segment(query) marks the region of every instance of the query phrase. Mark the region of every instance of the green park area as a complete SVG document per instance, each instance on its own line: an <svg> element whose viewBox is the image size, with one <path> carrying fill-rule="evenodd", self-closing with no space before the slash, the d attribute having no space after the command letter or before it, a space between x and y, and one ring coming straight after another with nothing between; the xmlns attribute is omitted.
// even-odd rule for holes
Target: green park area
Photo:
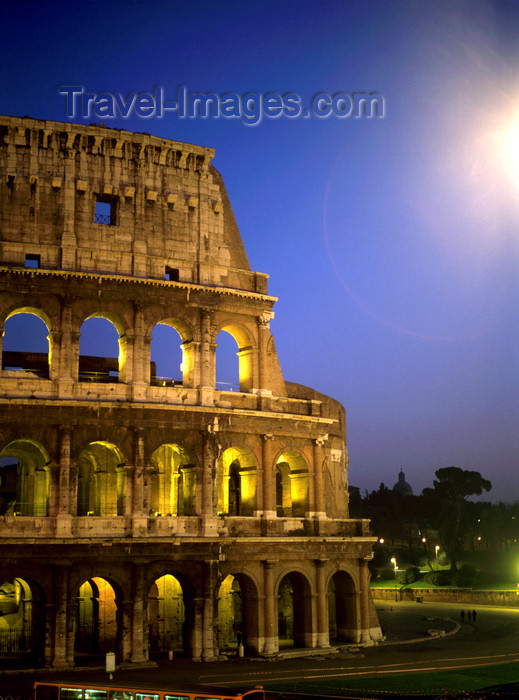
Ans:
<svg viewBox="0 0 519 700"><path fill-rule="evenodd" d="M366 678L331 679L269 684L263 684L267 688L288 694L295 693L301 697L364 697L368 698L381 697L447 697L480 698L489 696L507 698L519 696L519 663L510 663L478 668L472 668L449 671L444 671L390 674L375 673Z"/></svg>

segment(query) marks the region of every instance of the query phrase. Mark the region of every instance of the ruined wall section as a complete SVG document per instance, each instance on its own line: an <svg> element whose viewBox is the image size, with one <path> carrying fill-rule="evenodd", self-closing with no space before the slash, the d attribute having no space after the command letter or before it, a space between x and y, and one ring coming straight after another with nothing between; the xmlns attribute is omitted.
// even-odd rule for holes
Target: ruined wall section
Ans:
<svg viewBox="0 0 519 700"><path fill-rule="evenodd" d="M251 270L221 177L210 165L215 152L211 149L114 129L23 119L0 117L0 167L5 174L0 191L0 264L25 266L27 255L39 258L39 267L157 279L172 279L184 282L227 287L266 294L268 276Z"/></svg>
<svg viewBox="0 0 519 700"><path fill-rule="evenodd" d="M346 428L346 411L340 402L307 386L301 384L285 381L286 391L289 398L319 403L320 409L320 414L323 418L330 419L330 425L327 442L328 449L326 463L323 467L323 477L326 503L329 511L334 513L334 517L349 517L348 500L348 470L349 460L347 451Z"/></svg>

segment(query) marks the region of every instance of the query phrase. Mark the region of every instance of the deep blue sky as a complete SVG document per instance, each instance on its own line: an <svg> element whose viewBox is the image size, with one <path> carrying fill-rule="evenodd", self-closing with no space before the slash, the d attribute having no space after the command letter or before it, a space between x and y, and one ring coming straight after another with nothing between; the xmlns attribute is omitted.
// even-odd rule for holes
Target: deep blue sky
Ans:
<svg viewBox="0 0 519 700"><path fill-rule="evenodd" d="M340 400L347 409L350 483L372 491L382 481L392 487L401 467L416 492L432 484L435 469L451 465L478 470L493 483L492 500L519 501L519 175L515 173L510 131L519 115L519 7L516 3L480 2L285 1L271 2L19 2L4 6L0 28L0 113L66 122L65 101L57 86L76 84L96 93L147 92L161 84L171 100L180 84L192 91L223 93L297 93L307 106L315 93L379 92L385 97L385 118L277 118L249 127L237 119L181 119L170 113L161 118L85 119L117 127L216 148L214 163L224 178L253 270L270 273L270 293L279 297L272 327L285 379L305 383Z"/></svg>

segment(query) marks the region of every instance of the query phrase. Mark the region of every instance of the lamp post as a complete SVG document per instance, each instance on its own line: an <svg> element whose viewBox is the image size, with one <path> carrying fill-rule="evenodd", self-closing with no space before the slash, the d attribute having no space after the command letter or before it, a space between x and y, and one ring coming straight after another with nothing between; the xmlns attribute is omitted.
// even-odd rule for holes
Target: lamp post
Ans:
<svg viewBox="0 0 519 700"><path fill-rule="evenodd" d="M398 601L397 584L397 571L398 567L397 565L396 558L392 557L394 558L391 558L391 563L393 564L395 581L395 601Z"/></svg>
<svg viewBox="0 0 519 700"><path fill-rule="evenodd" d="M438 552L440 548L439 545L436 545L435 547L436 565L436 569L438 572Z"/></svg>

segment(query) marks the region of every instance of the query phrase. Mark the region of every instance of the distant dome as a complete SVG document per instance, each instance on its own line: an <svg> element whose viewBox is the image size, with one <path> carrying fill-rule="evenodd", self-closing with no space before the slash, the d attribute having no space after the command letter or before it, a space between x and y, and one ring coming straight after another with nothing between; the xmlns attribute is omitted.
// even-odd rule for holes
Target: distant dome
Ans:
<svg viewBox="0 0 519 700"><path fill-rule="evenodd" d="M405 481L405 476L404 472L400 469L399 475L399 479L397 483L393 486L393 491L397 492L404 496L409 495L413 495L413 491L411 486Z"/></svg>

